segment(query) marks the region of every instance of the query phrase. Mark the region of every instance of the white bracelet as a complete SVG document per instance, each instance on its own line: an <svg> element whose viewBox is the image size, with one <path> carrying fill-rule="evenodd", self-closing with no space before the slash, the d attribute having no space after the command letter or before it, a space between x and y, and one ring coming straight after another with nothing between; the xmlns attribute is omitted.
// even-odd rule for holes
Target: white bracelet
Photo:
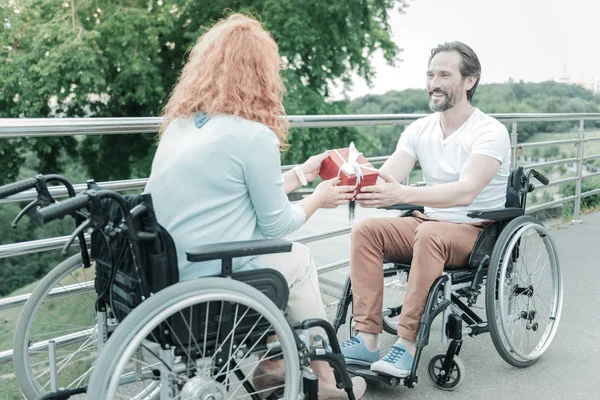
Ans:
<svg viewBox="0 0 600 400"><path fill-rule="evenodd" d="M293 169L298 179L302 185L303 186L307 185L308 182L307 181L303 171L301 167L299 166L295 166Z"/></svg>

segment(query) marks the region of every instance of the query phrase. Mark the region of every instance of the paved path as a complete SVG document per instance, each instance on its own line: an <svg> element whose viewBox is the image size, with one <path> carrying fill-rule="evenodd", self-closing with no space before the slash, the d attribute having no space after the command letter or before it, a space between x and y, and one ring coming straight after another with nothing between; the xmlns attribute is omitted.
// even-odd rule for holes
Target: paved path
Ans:
<svg viewBox="0 0 600 400"><path fill-rule="evenodd" d="M543 357L535 364L525 369L514 368L503 361L494 348L490 336L486 334L473 338L465 336L461 357L466 367L466 374L462 385L452 393L438 390L429 379L426 368L430 357L447 349L440 342L440 326L438 317L431 335L430 345L425 348L419 370L420 383L414 390L401 386L393 387L378 383L370 383L365 400L398 398L407 399L510 399L600 399L600 380L598 376L598 363L600 352L600 212L582 216L580 223L551 226L551 233L556 245L564 280L564 304L560 327L552 345ZM308 244L313 251L318 266L348 257L349 247L349 234ZM347 208L341 207L335 210L319 211L306 225L299 234L321 231L349 224ZM336 292L348 273L346 268L322 275L323 291L332 295L325 295L325 302L329 304L328 311L330 319L335 311ZM378 210L365 210L356 207L356 221L371 215L396 215L398 213ZM386 351L395 339L385 333L383 346ZM340 329L340 340L346 339L348 330L346 325Z"/></svg>

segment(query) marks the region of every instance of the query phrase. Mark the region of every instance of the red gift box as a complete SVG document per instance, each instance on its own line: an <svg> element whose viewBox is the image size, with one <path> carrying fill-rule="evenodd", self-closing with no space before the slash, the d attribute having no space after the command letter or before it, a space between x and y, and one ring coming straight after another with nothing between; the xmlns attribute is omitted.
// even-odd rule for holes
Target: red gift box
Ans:
<svg viewBox="0 0 600 400"><path fill-rule="evenodd" d="M341 179L340 185L353 185L357 186L357 192L361 187L375 185L378 177L378 172L366 159L362 154L356 150L352 142L349 148L332 150L329 157L323 160L319 172L319 176L324 180L328 180L337 177Z"/></svg>

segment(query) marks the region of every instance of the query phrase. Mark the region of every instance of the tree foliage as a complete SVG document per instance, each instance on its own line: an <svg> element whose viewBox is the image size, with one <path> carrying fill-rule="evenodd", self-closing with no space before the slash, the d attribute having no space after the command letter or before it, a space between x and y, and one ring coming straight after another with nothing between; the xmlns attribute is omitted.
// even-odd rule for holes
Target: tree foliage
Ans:
<svg viewBox="0 0 600 400"><path fill-rule="evenodd" d="M317 0L213 0L209 2L189 0L124 0L22 0L1 7L5 28L0 35L0 42L9 44L1 49L0 57L4 60L0 69L0 117L41 117L64 116L130 117L158 115L166 102L189 50L206 27L231 12L242 12L259 18L274 36L289 67L284 73L287 88L286 105L288 114L321 114L344 113L343 104L331 104L324 101L335 81L349 86L352 74L357 73L369 81L374 73L368 57L379 48L389 61L393 63L398 50L390 37L388 14L398 0L321 1ZM36 153L40 161L39 170L55 172L61 168L57 154L65 152L73 156L77 150L90 175L99 180L147 176L154 149L153 135L87 137L78 145L72 137L31 139L22 145ZM307 156L331 147L346 146L350 140L361 140L357 130L345 129L299 130L291 134L292 151L283 155L285 163L302 162ZM10 152L13 156L0 161L7 168L15 169L22 160L19 156L20 143L4 144L0 152Z"/></svg>
<svg viewBox="0 0 600 400"><path fill-rule="evenodd" d="M186 60L189 50L208 26L232 12L241 12L258 18L273 35L288 66L282 73L286 86L285 107L289 115L346 114L346 103L325 101L333 84L350 86L350 79L355 73L369 80L374 76L369 56L379 50L392 64L398 51L390 36L388 13L402 2L398 0L334 0L325 2L318 0L37 0L0 0L0 116L4 118L89 117L143 117L159 115ZM0 185L35 174L64 172L79 183L90 177L98 181L148 176L155 148L155 134L106 136L0 139ZM292 129L289 138L291 148L281 156L285 164L302 162L309 156L329 148L344 147L353 139L361 149L376 151L357 129L346 128ZM0 284L0 295L41 276L53 265L49 255L42 254L3 260ZM68 234L68 227L50 225L42 227L23 222L18 230L0 229L0 244ZM19 208L14 205L0 205L0 222L6 229Z"/></svg>

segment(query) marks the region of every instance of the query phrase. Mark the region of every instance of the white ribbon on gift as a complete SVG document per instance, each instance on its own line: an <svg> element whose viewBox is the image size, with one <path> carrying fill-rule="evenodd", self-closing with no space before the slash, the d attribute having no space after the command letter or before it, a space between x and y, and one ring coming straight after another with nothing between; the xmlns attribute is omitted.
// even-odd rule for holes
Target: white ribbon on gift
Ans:
<svg viewBox="0 0 600 400"><path fill-rule="evenodd" d="M344 163L340 167L338 171L337 177L340 177L341 172L345 172L348 175L356 175L356 185L358 186L363 176L362 170L363 168L368 170L377 171L376 169L368 166L370 164L359 164L357 161L359 157L362 153L357 151L353 142L350 142L349 149L348 160L345 160L340 153L336 149L335 152L340 158Z"/></svg>

